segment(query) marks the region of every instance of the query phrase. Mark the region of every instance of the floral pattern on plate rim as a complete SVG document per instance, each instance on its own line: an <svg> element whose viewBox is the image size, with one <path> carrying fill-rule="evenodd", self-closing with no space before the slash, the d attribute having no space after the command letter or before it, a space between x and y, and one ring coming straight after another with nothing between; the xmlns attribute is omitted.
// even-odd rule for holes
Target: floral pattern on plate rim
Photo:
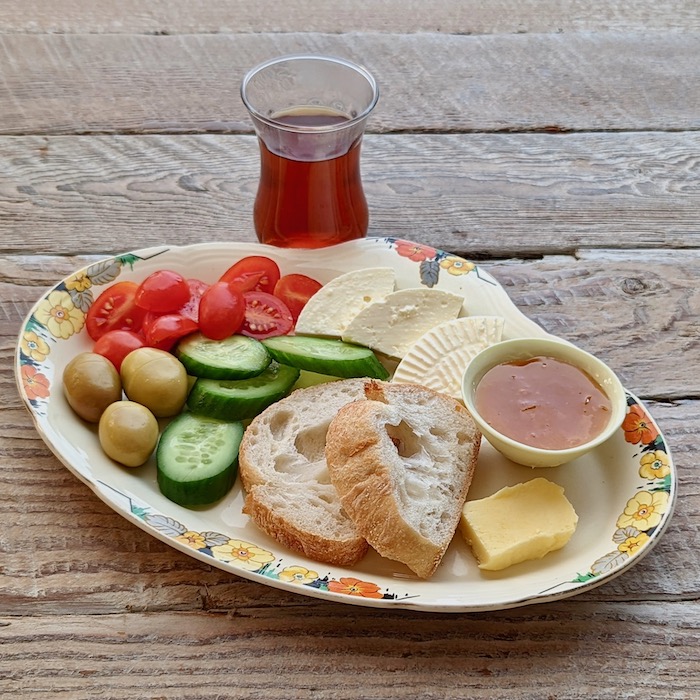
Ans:
<svg viewBox="0 0 700 700"><path fill-rule="evenodd" d="M87 312L94 300L93 288L114 282L127 264L132 270L135 263L146 259L130 252L86 267L60 282L41 299L22 330L19 349L19 362L22 388L27 402L38 416L46 416L46 402L51 394L52 368L47 363L53 343L68 339L83 330ZM671 501L671 462L664 440L655 424L637 399L628 394L628 412L622 426L627 443L638 447L639 476L642 481L636 493L631 495L618 519L612 537L615 548L592 563L587 572L577 574L569 584L584 584L613 571L641 552L663 520ZM352 577L333 578L329 573L322 577L317 571L295 564L289 564L269 551L254 544L213 531L199 532L191 530L173 518L153 512L149 507L136 505L129 495L118 492L129 501L131 512L155 530L179 543L234 567L286 583L311 587L323 591L371 599L404 600L418 596L394 593L375 584ZM480 276L478 266L462 258L432 247L400 239L388 237L370 239L379 244L386 244L400 256L418 264L421 284L431 288L438 284L441 271L455 277L474 272L483 283L496 284ZM167 252L169 248L162 248L150 258ZM541 592L545 594L563 583ZM115 491L113 486L99 482Z"/></svg>

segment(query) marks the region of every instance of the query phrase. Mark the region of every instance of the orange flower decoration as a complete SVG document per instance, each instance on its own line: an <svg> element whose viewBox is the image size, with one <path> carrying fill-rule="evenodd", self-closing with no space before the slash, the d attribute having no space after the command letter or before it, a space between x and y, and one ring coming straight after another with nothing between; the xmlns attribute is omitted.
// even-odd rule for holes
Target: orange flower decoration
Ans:
<svg viewBox="0 0 700 700"><path fill-rule="evenodd" d="M399 255L406 257L415 262L420 262L436 257L437 251L433 248L402 240L396 240L396 250Z"/></svg>
<svg viewBox="0 0 700 700"><path fill-rule="evenodd" d="M383 595L376 584L362 581L356 578L350 577L341 577L339 581L333 580L329 581L328 585L328 589L333 592L362 597L380 599Z"/></svg>
<svg viewBox="0 0 700 700"><path fill-rule="evenodd" d="M21 366L21 374L26 395L29 400L49 398L50 390L50 384L48 378L37 370L33 365L26 364Z"/></svg>
<svg viewBox="0 0 700 700"><path fill-rule="evenodd" d="M644 410L638 404L634 404L630 408L629 412L623 422L622 427L625 433L625 440L632 444L650 444L655 440L659 433Z"/></svg>

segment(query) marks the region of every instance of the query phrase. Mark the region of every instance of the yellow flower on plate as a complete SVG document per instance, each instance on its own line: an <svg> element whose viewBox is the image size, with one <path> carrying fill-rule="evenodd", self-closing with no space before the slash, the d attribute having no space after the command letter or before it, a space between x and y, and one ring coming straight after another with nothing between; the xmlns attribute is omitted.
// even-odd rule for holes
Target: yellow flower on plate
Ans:
<svg viewBox="0 0 700 700"><path fill-rule="evenodd" d="M625 552L632 556L638 552L650 538L646 533L640 532L639 534L629 537L623 542L618 545L618 551Z"/></svg>
<svg viewBox="0 0 700 700"><path fill-rule="evenodd" d="M265 564L274 561L274 555L270 552L250 543L238 540L229 540L226 544L213 546L211 549L213 556L220 561L228 562L236 566L247 570L254 571L260 568Z"/></svg>
<svg viewBox="0 0 700 700"><path fill-rule="evenodd" d="M645 491L640 491L633 498L629 499L623 512L617 520L617 527L622 528L632 526L643 532L655 527L659 524L668 504L669 494L664 491L651 492Z"/></svg>
<svg viewBox="0 0 700 700"><path fill-rule="evenodd" d="M305 584L310 583L318 579L318 573L301 566L288 566L278 573L278 578L283 581L301 584Z"/></svg>
<svg viewBox="0 0 700 700"><path fill-rule="evenodd" d="M449 274L457 276L467 274L475 269L475 264L455 256L447 256L440 261L440 267L446 270Z"/></svg>
<svg viewBox="0 0 700 700"><path fill-rule="evenodd" d="M205 539L200 533L192 531L187 531L173 539L194 549L201 549L206 547Z"/></svg>
<svg viewBox="0 0 700 700"><path fill-rule="evenodd" d="M22 335L21 344L21 350L23 354L37 362L44 362L50 351L50 347L46 342L33 331L27 331Z"/></svg>
<svg viewBox="0 0 700 700"><path fill-rule="evenodd" d="M653 479L662 479L670 473L670 465L668 455L663 451L657 450L653 452L645 454L641 459L639 473L642 478Z"/></svg>
<svg viewBox="0 0 700 700"><path fill-rule="evenodd" d="M76 308L69 293L64 291L53 291L40 303L35 313L36 320L47 328L50 333L56 338L67 339L82 329L85 321L84 313L80 309Z"/></svg>
<svg viewBox="0 0 700 700"><path fill-rule="evenodd" d="M65 285L67 289L76 291L77 292L83 292L92 287L92 280L83 272L78 272L70 278L65 281Z"/></svg>

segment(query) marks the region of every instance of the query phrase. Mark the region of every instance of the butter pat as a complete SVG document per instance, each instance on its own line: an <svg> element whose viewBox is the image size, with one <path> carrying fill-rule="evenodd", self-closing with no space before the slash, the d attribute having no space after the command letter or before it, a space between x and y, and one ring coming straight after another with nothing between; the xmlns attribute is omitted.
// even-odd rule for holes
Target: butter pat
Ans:
<svg viewBox="0 0 700 700"><path fill-rule="evenodd" d="M391 293L383 300L369 305L354 317L342 335L342 339L347 342L360 344L394 358L402 358L413 344L419 340L425 333L437 325L458 316L464 301L463 297L443 290L433 289L405 289Z"/></svg>
<svg viewBox="0 0 700 700"><path fill-rule="evenodd" d="M296 324L296 333L302 334L340 337L350 323L364 308L383 299L395 290L395 273L393 269L379 267L351 271L331 280L310 298L302 310Z"/></svg>
<svg viewBox="0 0 700 700"><path fill-rule="evenodd" d="M467 502L463 509L460 524L460 530L471 547L481 569L496 571L527 560L542 558L548 553L563 547L574 533L578 518L562 487L543 478L537 478L527 482L504 488L486 498Z"/></svg>

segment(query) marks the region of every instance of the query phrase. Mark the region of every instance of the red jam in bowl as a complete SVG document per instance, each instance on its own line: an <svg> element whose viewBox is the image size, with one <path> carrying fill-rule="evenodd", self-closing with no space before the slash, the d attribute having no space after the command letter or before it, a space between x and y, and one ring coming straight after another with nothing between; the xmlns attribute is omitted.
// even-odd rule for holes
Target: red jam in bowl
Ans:
<svg viewBox="0 0 700 700"><path fill-rule="evenodd" d="M474 401L476 409L487 423L500 433L520 443L541 449L562 450L579 446L592 440L605 429L610 419L612 407L610 400L601 388L587 373L575 366L552 357L539 356L528 359L505 362L487 371L476 387Z"/></svg>

